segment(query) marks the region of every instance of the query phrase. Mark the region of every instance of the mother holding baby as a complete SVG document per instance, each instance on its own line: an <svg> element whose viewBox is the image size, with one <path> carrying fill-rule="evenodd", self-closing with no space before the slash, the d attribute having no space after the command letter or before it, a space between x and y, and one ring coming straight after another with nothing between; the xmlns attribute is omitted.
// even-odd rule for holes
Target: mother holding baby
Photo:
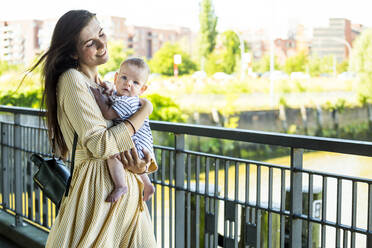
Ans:
<svg viewBox="0 0 372 248"><path fill-rule="evenodd" d="M148 152L144 151L144 158L140 159L131 138L135 131L139 129L152 111L152 104L146 100L141 100L142 107L127 121L111 127L111 122L105 120L90 88L98 88L101 82L98 76L97 66L108 62L107 38L95 15L85 10L74 10L66 13L59 19L55 27L49 48L31 70L35 69L39 64L43 63L44 90L44 96L47 113L47 123L49 138L55 140L57 149L62 157L66 158L68 152L72 150L74 131L78 136L75 163L75 167L68 196L62 199L58 215L48 237L46 247L70 248L79 247L86 248L91 247L104 248L117 247L155 247L156 243L148 210L142 196L143 183L139 175L154 163ZM106 163L107 159L122 152L121 160L128 172L125 176L128 192L114 203L109 203L105 200L114 188Z"/></svg>

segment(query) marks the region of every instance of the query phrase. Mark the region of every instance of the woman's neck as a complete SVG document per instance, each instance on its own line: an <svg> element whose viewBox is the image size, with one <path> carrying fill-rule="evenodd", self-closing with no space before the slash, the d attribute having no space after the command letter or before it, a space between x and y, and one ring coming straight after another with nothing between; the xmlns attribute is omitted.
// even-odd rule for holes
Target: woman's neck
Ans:
<svg viewBox="0 0 372 248"><path fill-rule="evenodd" d="M79 65L78 70L87 76L88 78L97 83L100 83L100 80L98 76L98 72L97 67L92 68L84 66L80 66Z"/></svg>

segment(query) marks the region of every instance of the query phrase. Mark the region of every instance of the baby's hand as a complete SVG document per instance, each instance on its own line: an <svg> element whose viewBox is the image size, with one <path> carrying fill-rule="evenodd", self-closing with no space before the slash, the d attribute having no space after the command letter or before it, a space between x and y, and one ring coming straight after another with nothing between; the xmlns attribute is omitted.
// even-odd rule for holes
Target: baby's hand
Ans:
<svg viewBox="0 0 372 248"><path fill-rule="evenodd" d="M143 109L144 107L147 111L149 116L151 114L153 110L153 106L151 102L148 100L144 98L139 98L140 103Z"/></svg>

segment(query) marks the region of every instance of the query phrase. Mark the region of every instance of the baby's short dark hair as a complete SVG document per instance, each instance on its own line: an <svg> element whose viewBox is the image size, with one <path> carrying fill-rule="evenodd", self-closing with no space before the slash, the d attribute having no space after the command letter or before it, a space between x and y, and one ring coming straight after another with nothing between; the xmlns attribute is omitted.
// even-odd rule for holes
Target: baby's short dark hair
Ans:
<svg viewBox="0 0 372 248"><path fill-rule="evenodd" d="M140 69L144 69L148 74L150 74L150 70L148 65L147 64L143 59L137 57L133 57L125 60L121 65L121 66L126 65L131 65L135 66Z"/></svg>

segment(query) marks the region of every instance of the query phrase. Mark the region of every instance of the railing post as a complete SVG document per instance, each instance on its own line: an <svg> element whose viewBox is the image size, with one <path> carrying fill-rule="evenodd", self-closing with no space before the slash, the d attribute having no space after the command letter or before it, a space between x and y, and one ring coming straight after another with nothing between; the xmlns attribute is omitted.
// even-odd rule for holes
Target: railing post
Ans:
<svg viewBox="0 0 372 248"><path fill-rule="evenodd" d="M175 245L176 248L183 248L185 244L185 191L178 188L184 188L185 174L185 154L181 151L183 151L185 147L185 143L184 134L175 134L175 146L176 150L175 155L175 183L176 187L175 192Z"/></svg>
<svg viewBox="0 0 372 248"><path fill-rule="evenodd" d="M10 206L10 200L9 196L10 192L9 181L9 156L8 158L9 150L9 129L5 129L7 127L5 123L1 123L1 143L2 163L1 169L2 171L1 181L2 193L1 191L2 197L2 203L5 208L9 208Z"/></svg>
<svg viewBox="0 0 372 248"><path fill-rule="evenodd" d="M291 148L291 176L290 174L291 182L291 190L290 197L291 195L290 210L291 215L290 219L291 223L290 242L292 248L297 247L302 247L302 220L294 216L302 214L302 172L298 172L297 170L301 170L303 166L303 149Z"/></svg>
<svg viewBox="0 0 372 248"><path fill-rule="evenodd" d="M23 179L22 160L22 156L21 147L22 143L21 124L21 115L19 114L15 114L14 121L14 134L13 139L14 137L14 175L15 181L14 179L15 199L15 213L16 211L15 220L15 226L21 226L23 225L22 210L22 188L23 190L22 183Z"/></svg>

